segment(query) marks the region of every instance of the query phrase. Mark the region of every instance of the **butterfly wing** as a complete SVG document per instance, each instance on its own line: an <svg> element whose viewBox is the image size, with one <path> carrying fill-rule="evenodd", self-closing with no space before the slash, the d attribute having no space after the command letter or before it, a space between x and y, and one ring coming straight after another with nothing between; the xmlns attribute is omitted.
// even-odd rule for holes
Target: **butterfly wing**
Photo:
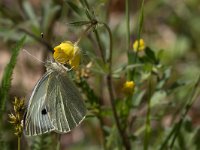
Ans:
<svg viewBox="0 0 200 150"><path fill-rule="evenodd" d="M49 112L48 114L48 109L49 109L47 105L48 101L47 100L47 92L50 79L51 73L46 73L39 81L36 85L32 93L27 110L24 121L24 131L26 135L30 135L30 136L42 134L50 131L54 130L54 127L50 119Z"/></svg>
<svg viewBox="0 0 200 150"><path fill-rule="evenodd" d="M65 133L70 131L78 125L79 125L81 121L85 118L86 112L86 108L83 101L79 91L78 90L74 84L67 76L55 71L50 76L49 84L48 89L48 95L47 93L49 108L51 108L49 111L52 123L55 128L55 132Z"/></svg>

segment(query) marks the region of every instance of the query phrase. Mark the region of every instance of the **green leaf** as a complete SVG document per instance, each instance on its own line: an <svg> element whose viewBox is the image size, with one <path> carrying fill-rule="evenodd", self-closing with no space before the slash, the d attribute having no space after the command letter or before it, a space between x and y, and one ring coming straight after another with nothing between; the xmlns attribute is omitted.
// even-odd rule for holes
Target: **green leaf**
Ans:
<svg viewBox="0 0 200 150"><path fill-rule="evenodd" d="M81 9L71 1L70 0L66 0L66 2L74 12L76 12L80 17L83 13L84 15L84 13L83 9Z"/></svg>
<svg viewBox="0 0 200 150"><path fill-rule="evenodd" d="M140 104L143 98L146 93L146 90L141 91L139 94L139 92L135 92L135 93L132 98L132 104L134 107L138 107Z"/></svg>
<svg viewBox="0 0 200 150"><path fill-rule="evenodd" d="M44 14L43 12L42 24L42 28L43 32L47 33L50 25L51 25L52 20L54 19L55 15L61 8L59 5L53 5L50 3L46 4L41 6L43 6L43 10Z"/></svg>
<svg viewBox="0 0 200 150"><path fill-rule="evenodd" d="M39 23L36 15L33 8L30 3L29 1L24 1L23 6L25 13L25 15L26 13L28 17L31 21L34 27L38 28L39 27Z"/></svg>
<svg viewBox="0 0 200 150"><path fill-rule="evenodd" d="M139 23L138 35L138 39L140 39L140 37L143 25L144 15L144 0L142 0L142 2L140 10Z"/></svg>
<svg viewBox="0 0 200 150"><path fill-rule="evenodd" d="M67 25L76 26L80 26L87 25L91 23L91 21L77 21L75 22L67 23Z"/></svg>
<svg viewBox="0 0 200 150"><path fill-rule="evenodd" d="M115 74L119 73L119 74L124 71L130 70L136 68L142 67L144 65L142 64L133 64L129 65L125 64L122 64L121 66L116 69L114 69L113 74Z"/></svg>
<svg viewBox="0 0 200 150"><path fill-rule="evenodd" d="M162 90L155 92L152 97L151 100L151 107L153 107L157 105L162 104L166 98L167 94L165 91L160 91Z"/></svg>
<svg viewBox="0 0 200 150"><path fill-rule="evenodd" d="M116 126L113 126L110 131L109 136L107 136L106 141L107 141L106 144L106 148L109 149L116 149L116 147L119 149L123 149L121 148L122 146L122 144L120 142L119 135L118 135Z"/></svg>
<svg viewBox="0 0 200 150"><path fill-rule="evenodd" d="M91 20L95 18L93 15L92 16L90 12L87 8L85 11L86 16Z"/></svg>
<svg viewBox="0 0 200 150"><path fill-rule="evenodd" d="M166 83L170 77L171 75L171 68L170 67L168 68L165 70L164 69L164 74L161 81L158 83L156 89L160 89L163 88Z"/></svg>
<svg viewBox="0 0 200 150"><path fill-rule="evenodd" d="M16 46L12 49L12 53L13 52L9 63L6 67L4 72L1 85L0 90L0 118L2 117L3 113L3 112L5 109L5 104L8 97L8 93L11 86L11 83L13 70L15 66L17 59L17 57L22 46L25 40L25 36L18 42L17 42Z"/></svg>
<svg viewBox="0 0 200 150"><path fill-rule="evenodd" d="M145 54L147 55L149 59L152 63L157 64L158 62L155 55L154 51L152 50L148 47L145 49Z"/></svg>

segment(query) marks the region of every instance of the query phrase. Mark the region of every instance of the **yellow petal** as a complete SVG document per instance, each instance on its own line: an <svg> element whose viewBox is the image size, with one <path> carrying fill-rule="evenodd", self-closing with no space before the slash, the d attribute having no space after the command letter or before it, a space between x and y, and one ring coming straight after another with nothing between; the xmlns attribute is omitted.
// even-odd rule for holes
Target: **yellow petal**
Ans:
<svg viewBox="0 0 200 150"><path fill-rule="evenodd" d="M70 57L65 53L64 52L63 50L59 49L55 50L55 51L53 55L53 57L56 61L60 63L65 64L69 61Z"/></svg>
<svg viewBox="0 0 200 150"><path fill-rule="evenodd" d="M141 39L140 38L139 43L137 39L133 44L133 49L135 52L139 51L143 51L144 50L146 46L145 47L145 43L143 39Z"/></svg>
<svg viewBox="0 0 200 150"><path fill-rule="evenodd" d="M69 62L70 66L74 69L77 69L79 65L81 56L80 51L80 49L76 46L75 45L74 52L74 56Z"/></svg>
<svg viewBox="0 0 200 150"><path fill-rule="evenodd" d="M73 57L74 50L74 46L72 42L68 41L64 41L66 42L62 42L60 45L60 47L64 52L65 53L70 57Z"/></svg>
<svg viewBox="0 0 200 150"><path fill-rule="evenodd" d="M73 44L73 43L69 41L64 41L66 42L63 42L59 45L54 48L54 52L53 56L55 60L59 62L59 63L66 64L68 63L73 69L77 69L79 65L80 61L80 50L78 46L75 44L77 43Z"/></svg>
<svg viewBox="0 0 200 150"><path fill-rule="evenodd" d="M134 91L135 84L134 81L126 81L123 86L122 91L126 94L132 94Z"/></svg>
<svg viewBox="0 0 200 150"><path fill-rule="evenodd" d="M55 60L59 62L64 64L68 62L69 60L73 58L74 54L74 47L73 43L69 41L64 41L66 42L63 42L59 45L54 48L54 52L53 56Z"/></svg>

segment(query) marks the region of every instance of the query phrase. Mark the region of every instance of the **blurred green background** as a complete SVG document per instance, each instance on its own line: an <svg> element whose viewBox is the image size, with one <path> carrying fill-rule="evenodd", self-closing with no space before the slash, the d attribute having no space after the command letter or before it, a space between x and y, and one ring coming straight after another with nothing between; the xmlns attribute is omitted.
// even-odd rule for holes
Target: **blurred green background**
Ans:
<svg viewBox="0 0 200 150"><path fill-rule="evenodd" d="M141 36L144 40L147 46L152 48L159 57L161 62L166 68L164 73L167 77L167 83L163 89L167 89L177 81L185 85L171 91L154 93L152 100L154 106L152 110L152 135L156 135L152 139L153 143L150 147L153 149L158 149L161 138L170 130L176 115L184 105L187 96L192 83L196 80L200 72L200 63L199 59L200 55L200 0L146 0L144 4L144 18ZM66 1L58 0L0 0L0 81L2 78L5 67L9 62L11 55L11 47L26 34L26 42L23 48L28 51L37 58L44 61L51 56L51 52L55 46L66 40L76 41L84 27L70 26L69 22L87 20L84 10L81 12L72 7L83 8L79 0L72 1L74 5L69 5ZM6 111L3 118L0 140L6 149L17 149L17 141L13 131L13 127L8 123L8 113L12 112L12 102L14 96L21 97L29 97L34 86L45 71L45 66L23 51L20 52L13 76L11 89L9 93L9 98L6 103ZM113 68L116 69L127 63L126 27L125 8L125 0L92 0L88 2L98 20L105 22L110 26L113 36ZM61 148L71 150L87 149L88 150L103 149L99 120L94 117L88 117L80 126L68 134L62 135L61 142ZM179 140L179 145L173 149L200 149L199 137L200 111L200 97L198 97L188 114L186 121L184 123ZM130 37L131 41L130 48L137 37L138 21L141 4L140 0L134 1L130 0ZM81 41L80 46L83 53L83 64L90 61L87 54L97 52L98 46L92 33ZM33 143L40 143L37 145L51 145L48 135L44 135L43 138L34 137L22 138L22 149L28 149L28 143L32 149L40 149ZM143 118L137 117L134 124L133 131L135 136L132 144L134 149L142 149L142 141L143 137L140 133L144 130L140 127L144 122ZM100 28L99 33L103 47L108 48L108 41L107 33ZM98 96L101 92L96 87L99 82L92 78L88 81ZM145 106L141 104L136 111L130 112L136 116L144 116L144 110ZM109 143L115 143L115 135L108 135L106 140L112 139ZM105 99L105 104L110 105L107 101L107 95L102 95ZM113 123L105 117L108 126ZM56 135L52 134L53 141L56 141ZM114 127L107 130L116 130ZM173 97L168 93L173 92ZM144 79L146 74L143 73ZM116 84L120 84L119 80ZM165 130L164 134L161 130ZM41 36L42 32L43 38Z"/></svg>

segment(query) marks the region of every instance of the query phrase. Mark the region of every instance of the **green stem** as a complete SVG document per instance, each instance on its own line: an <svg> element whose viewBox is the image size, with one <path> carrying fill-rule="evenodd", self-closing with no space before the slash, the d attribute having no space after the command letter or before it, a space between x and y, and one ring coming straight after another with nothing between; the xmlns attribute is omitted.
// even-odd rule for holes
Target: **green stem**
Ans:
<svg viewBox="0 0 200 150"><path fill-rule="evenodd" d="M59 134L58 133L58 137L57 140L58 138L57 143L56 150L60 150L60 145L61 135Z"/></svg>
<svg viewBox="0 0 200 150"><path fill-rule="evenodd" d="M75 45L78 45L82 38L88 33L91 28L97 24L97 21L92 22L84 31L83 31L78 39L75 43Z"/></svg>
<svg viewBox="0 0 200 150"><path fill-rule="evenodd" d="M100 39L99 35L97 30L94 30L95 35L98 45L102 59L105 64L105 57L102 45Z"/></svg>
<svg viewBox="0 0 200 150"><path fill-rule="evenodd" d="M131 64L131 57L129 56L130 54L129 49L130 51L130 19L129 4L130 4L129 0L126 0L126 6L125 4L126 14L126 26L127 30L126 34L127 38L126 36L127 44L127 50L128 64ZM129 80L131 80L131 70L128 70L127 75Z"/></svg>
<svg viewBox="0 0 200 150"><path fill-rule="evenodd" d="M107 77L107 81L108 89L110 97L111 105L112 109L115 122L119 133L122 140L124 146L126 150L130 150L131 148L130 142L127 137L126 132L123 131L120 125L119 116L118 118L117 112L115 106L115 104L114 100L115 100L113 91L112 82L112 47L113 43L112 38L112 34L110 29L108 25L104 23L100 23L100 24L104 25L104 26L108 32L109 33L110 43L109 52L109 56L107 62L109 66L109 69Z"/></svg>
<svg viewBox="0 0 200 150"><path fill-rule="evenodd" d="M150 125L151 123L151 118L150 120L151 114L151 92L152 94L151 89L152 89L151 84L151 80L150 78L149 84L149 88L148 101L147 105L148 109L147 107L146 123L145 132L144 144L144 148L142 149L147 150L148 150L149 142L150 135L151 129Z"/></svg>
<svg viewBox="0 0 200 150"><path fill-rule="evenodd" d="M127 49L129 52L130 44L130 18L129 5L130 4L129 0L126 0L126 23L127 33L126 31L127 35L126 33L127 37Z"/></svg>
<svg viewBox="0 0 200 150"><path fill-rule="evenodd" d="M18 150L20 150L21 146L21 138L22 137L18 136Z"/></svg>
<svg viewBox="0 0 200 150"><path fill-rule="evenodd" d="M140 43L141 32L142 30L143 25L143 21L144 7L144 0L142 0L141 8L139 18L138 34L137 38L138 42L137 51L136 49L136 54L134 56L134 61L133 59L134 62L133 63L135 64L137 60L138 55L138 51ZM133 71L132 69L132 76L134 76L135 72L135 68Z"/></svg>

